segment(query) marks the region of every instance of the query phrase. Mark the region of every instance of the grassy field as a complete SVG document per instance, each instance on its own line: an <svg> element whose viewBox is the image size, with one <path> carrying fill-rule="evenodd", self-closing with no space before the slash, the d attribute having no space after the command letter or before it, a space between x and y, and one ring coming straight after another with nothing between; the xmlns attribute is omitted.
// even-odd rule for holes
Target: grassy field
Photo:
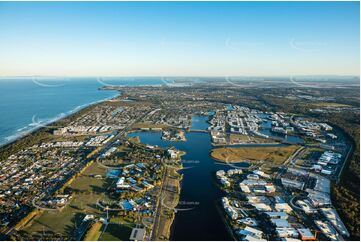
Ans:
<svg viewBox="0 0 361 242"><path fill-rule="evenodd" d="M298 154L298 158L296 161L296 165L303 166L310 166L309 161L317 161L320 156L323 150L324 149L318 148L306 148Z"/></svg>
<svg viewBox="0 0 361 242"><path fill-rule="evenodd" d="M333 108L342 107L350 107L350 105L338 103L330 102L318 102L320 103L316 103L312 104L315 106L322 107L335 107Z"/></svg>
<svg viewBox="0 0 361 242"><path fill-rule="evenodd" d="M249 142L251 140L249 136L247 135L235 134L231 134L229 135L230 141L230 143L243 142Z"/></svg>
<svg viewBox="0 0 361 242"><path fill-rule="evenodd" d="M133 129L150 128L148 129L155 128L167 128L168 126L164 124L158 124L142 123L138 123L134 124L130 127Z"/></svg>
<svg viewBox="0 0 361 242"><path fill-rule="evenodd" d="M84 238L84 241L96 241L98 240L100 236L102 231L103 223L99 222L95 222L97 223L94 223L90 229L89 229Z"/></svg>
<svg viewBox="0 0 361 242"><path fill-rule="evenodd" d="M111 223L110 225L109 223L105 231L101 236L99 240L102 241L121 241L119 240L125 241L129 240L131 234L132 228L130 225L126 224L115 224Z"/></svg>
<svg viewBox="0 0 361 242"><path fill-rule="evenodd" d="M66 236L72 236L75 226L80 224L83 218L86 214L103 215L103 212L99 210L95 205L98 199L110 199L105 192L105 188L109 182L108 179L96 179L91 175L98 174L105 176L106 170L98 167L96 163L94 163L88 167L81 176L77 177L70 186L74 191L73 197L68 205L66 205L61 211L45 211L39 216L34 219L24 230L29 233L40 233L44 230L62 234Z"/></svg>
<svg viewBox="0 0 361 242"><path fill-rule="evenodd" d="M230 144L239 143L271 143L275 141L271 141L273 140L258 137L246 135L238 134L230 134L229 136Z"/></svg>
<svg viewBox="0 0 361 242"><path fill-rule="evenodd" d="M275 164L281 164L292 154L300 147L292 144L291 146L277 147L248 147L226 148L216 148L211 151L211 156L216 159L221 161L232 162L238 162L246 160L255 161L266 161L271 162Z"/></svg>
<svg viewBox="0 0 361 242"><path fill-rule="evenodd" d="M153 232L153 235L156 240L169 240L171 227L175 216L174 211L172 208L176 207L179 201L180 181L179 175L174 168L168 168L168 172L165 178L163 190L161 196L162 200L160 202L165 205L160 206L159 216Z"/></svg>

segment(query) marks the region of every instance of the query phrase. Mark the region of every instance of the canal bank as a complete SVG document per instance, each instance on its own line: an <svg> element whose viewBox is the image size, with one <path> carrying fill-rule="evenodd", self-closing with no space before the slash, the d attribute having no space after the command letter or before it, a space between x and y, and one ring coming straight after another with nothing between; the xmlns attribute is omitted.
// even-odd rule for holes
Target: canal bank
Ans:
<svg viewBox="0 0 361 242"><path fill-rule="evenodd" d="M214 174L217 170L222 169L227 170L233 168L226 164L222 164L209 157L209 152L212 148L209 134L196 132L186 132L187 142L173 142L161 140L161 132L135 132L128 135L131 137L139 136L141 143L153 145L157 145L164 148L173 146L179 150L185 151L186 155L182 157L183 168L180 172L183 176L181 187L180 201L174 222L172 228L171 240L233 240L225 227L222 216L217 209L216 203L226 194L216 186Z"/></svg>
<svg viewBox="0 0 361 242"><path fill-rule="evenodd" d="M211 138L208 132L192 132L195 130L207 130L208 126L208 116L192 117L192 126L190 132L185 132L186 142L174 142L161 139L161 132L141 132L143 131L129 133L127 137L139 137L141 143L145 144L154 145L164 148L174 147L179 150L187 152L182 158L183 169L179 171L183 176L179 203L176 209L176 215L172 227L170 240L234 240L229 229L224 222L224 213L219 207L220 199L227 194L220 189L215 176L215 172L222 169L226 171L238 167L249 167L247 163L228 164L220 162L210 157L210 152L213 147L211 142ZM246 147L269 146L285 146L285 144L252 144L236 145L236 147L246 146Z"/></svg>

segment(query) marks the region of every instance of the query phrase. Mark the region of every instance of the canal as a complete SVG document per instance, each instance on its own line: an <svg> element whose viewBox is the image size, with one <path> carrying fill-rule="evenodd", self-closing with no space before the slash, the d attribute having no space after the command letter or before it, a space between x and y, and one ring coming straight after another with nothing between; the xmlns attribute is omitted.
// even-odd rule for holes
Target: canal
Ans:
<svg viewBox="0 0 361 242"><path fill-rule="evenodd" d="M180 171L183 175L180 198L180 204L177 208L183 208L177 211L174 222L172 227L171 240L232 240L223 221L223 217L216 205L225 194L219 188L216 183L215 172L220 169L227 170L231 168L225 164L220 163L212 159L209 154L212 147L209 133L197 132L186 132L186 142L173 142L162 140L160 132L135 132L128 135L130 137L139 136L141 143L163 147L174 147L187 153L182 158L182 162L185 169ZM201 117L193 117L193 122L192 129L199 130L205 130L208 126L207 119L209 118L200 116Z"/></svg>
<svg viewBox="0 0 361 242"><path fill-rule="evenodd" d="M172 227L171 240L233 240L223 220L224 215L220 210L218 205L221 198L226 195L218 186L215 176L215 172L221 169L226 170L234 168L226 164L218 162L210 157L209 153L212 149L211 140L209 133L194 131L197 130L206 130L208 127L208 116L196 116L192 118L192 124L191 131L185 133L187 141L183 142L172 142L161 139L161 132L135 132L128 135L130 137L138 136L142 144L156 145L163 148L174 147L187 153L182 158L183 168L180 172L183 176L181 187L180 202L177 208L181 208L177 212ZM260 144L254 145L250 144L242 146L271 146L268 144ZM242 167L247 167L248 163L240 163L235 166ZM285 144L278 144L276 146L283 145Z"/></svg>
<svg viewBox="0 0 361 242"><path fill-rule="evenodd" d="M180 150L187 152L182 158L182 163L185 168L179 172L184 175L181 186L180 203L182 205L177 207L184 209L177 212L175 218L172 228L171 240L232 240L223 221L222 215L217 209L216 204L224 194L218 187L215 182L215 172L220 169L228 170L230 167L214 160L209 156L209 152L212 148L209 134L200 132L186 132L187 142L173 142L162 140L160 132L136 132L129 134L129 137L139 136L141 143L152 145L156 145L164 148L173 146Z"/></svg>

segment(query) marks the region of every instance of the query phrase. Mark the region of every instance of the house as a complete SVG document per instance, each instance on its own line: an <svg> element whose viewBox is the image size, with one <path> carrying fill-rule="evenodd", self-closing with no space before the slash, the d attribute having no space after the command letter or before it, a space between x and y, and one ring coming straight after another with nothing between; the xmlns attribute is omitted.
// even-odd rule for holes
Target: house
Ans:
<svg viewBox="0 0 361 242"><path fill-rule="evenodd" d="M224 176L226 175L224 174L226 174L224 170L218 170L216 173L217 178L219 178L219 179Z"/></svg>
<svg viewBox="0 0 361 242"><path fill-rule="evenodd" d="M242 224L243 224L254 227L258 225L258 222L253 218L252 218L249 217L245 218L237 220L237 223Z"/></svg>
<svg viewBox="0 0 361 242"><path fill-rule="evenodd" d="M173 149L169 149L167 150L169 157L170 155L170 158L174 159L178 157L178 151L177 151Z"/></svg>
<svg viewBox="0 0 361 242"><path fill-rule="evenodd" d="M125 183L125 177L120 177L122 178L119 178L116 184L116 187L119 188L130 188L130 185Z"/></svg>
<svg viewBox="0 0 361 242"><path fill-rule="evenodd" d="M237 212L234 208L230 206L226 206L225 209L226 213L228 214L231 219L236 220L239 216Z"/></svg>

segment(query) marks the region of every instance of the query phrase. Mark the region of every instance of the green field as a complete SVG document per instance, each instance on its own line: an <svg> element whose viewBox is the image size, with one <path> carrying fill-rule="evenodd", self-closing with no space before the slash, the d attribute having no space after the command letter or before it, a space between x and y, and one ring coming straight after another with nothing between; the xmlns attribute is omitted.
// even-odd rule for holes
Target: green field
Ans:
<svg viewBox="0 0 361 242"><path fill-rule="evenodd" d="M70 186L75 192L69 204L59 211L45 211L39 216L34 219L24 230L29 233L40 233L44 230L62 234L66 236L72 236L75 226L80 224L83 218L86 214L103 215L105 214L95 206L98 199L110 199L105 192L105 189L112 180L108 179L96 179L91 176L95 174L99 174L105 176L107 170L97 167L97 163L94 163L88 167L82 175L76 178Z"/></svg>
<svg viewBox="0 0 361 242"><path fill-rule="evenodd" d="M102 228L105 226L100 222L95 222L97 223L94 223L90 229L89 229L84 238L84 241L97 241L99 238L102 232Z"/></svg>
<svg viewBox="0 0 361 242"><path fill-rule="evenodd" d="M114 241L125 240L129 240L131 234L132 228L130 224L119 224L111 223L113 224L108 224L108 225L105 231L101 236L99 240L104 241Z"/></svg>
<svg viewBox="0 0 361 242"><path fill-rule="evenodd" d="M227 148L218 148L211 150L211 157L221 161L230 162L237 162L246 160L253 161L266 161L275 164L281 164L300 147L296 145L289 145L291 146L277 147L249 147Z"/></svg>

